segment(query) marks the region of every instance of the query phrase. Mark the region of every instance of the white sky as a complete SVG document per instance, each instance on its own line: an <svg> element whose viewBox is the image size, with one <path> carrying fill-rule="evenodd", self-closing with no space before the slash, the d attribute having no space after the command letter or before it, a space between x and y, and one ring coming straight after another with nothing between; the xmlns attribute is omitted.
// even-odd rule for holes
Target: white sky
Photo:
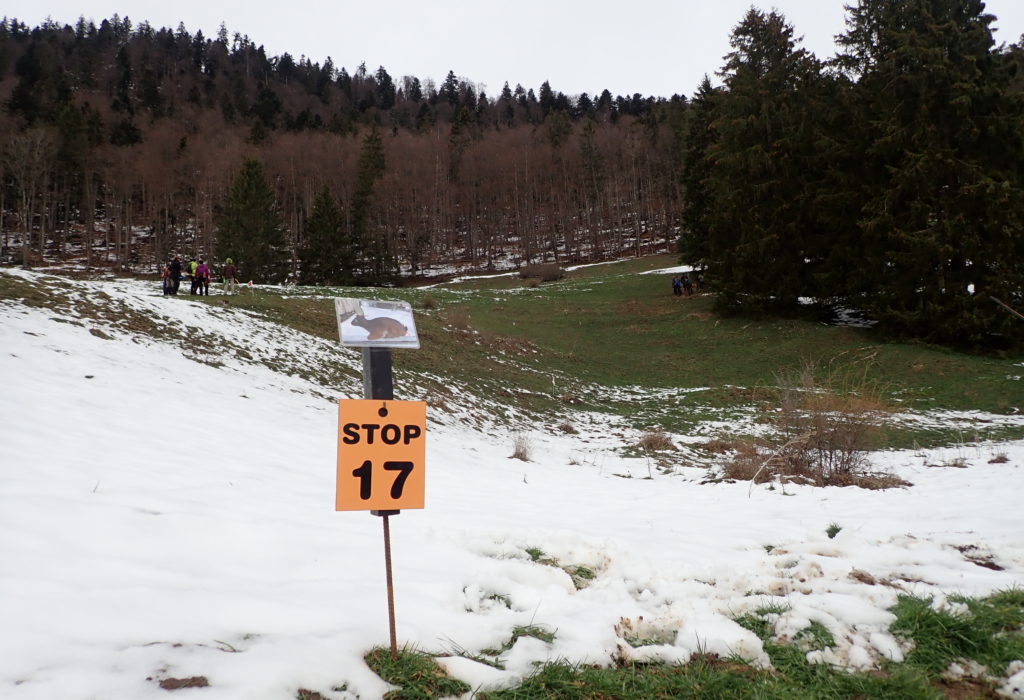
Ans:
<svg viewBox="0 0 1024 700"><path fill-rule="evenodd" d="M803 45L823 59L833 54L832 37L844 30L844 0L778 0L773 2L743 0L639 0L629 3L607 0L524 0L501 3L477 0L393 0L385 5L347 0L326 3L310 0L275 3L130 0L119 2L109 0L8 0L0 11L35 26L47 16L72 24L81 14L98 22L117 13L137 23L145 19L155 26L177 27L180 21L193 33L199 29L213 37L223 20L231 33L244 33L274 56L286 52L320 62L330 55L336 65L352 71L363 61L371 72L383 65L396 81L405 74L441 82L449 70L476 83L482 83L489 95L497 95L505 81L536 90L545 79L555 89L571 95L586 92L595 95L607 87L613 94L692 95L705 73L712 76L721 66L731 30L752 4L767 10L777 7L805 40ZM1024 32L1024 3L1019 0L989 0L986 10L997 16L997 42L1014 43Z"/></svg>

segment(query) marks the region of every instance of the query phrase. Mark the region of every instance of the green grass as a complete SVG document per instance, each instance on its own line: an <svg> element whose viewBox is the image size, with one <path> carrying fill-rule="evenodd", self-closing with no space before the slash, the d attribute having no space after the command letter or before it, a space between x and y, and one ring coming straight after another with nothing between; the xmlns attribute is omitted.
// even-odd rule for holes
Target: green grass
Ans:
<svg viewBox="0 0 1024 700"><path fill-rule="evenodd" d="M395 351L395 368L439 378L436 389L443 399L445 387L469 387L475 393L506 403L534 418L552 420L579 408L622 415L637 429L687 433L709 420L734 420L754 407L771 407L778 398L778 377L815 362L838 388L866 388L897 410L978 410L1004 414L1024 409L1021 358L972 356L926 345L888 342L867 330L823 325L816 318L760 319L721 317L714 312L712 295L673 298L666 275L641 275L636 272L675 264L671 257L661 256L580 269L557 282L533 286L513 275L424 289L285 289L232 298L231 303L255 310L274 320L333 340L337 335L330 295L358 296L408 300L414 307L422 345L418 351ZM947 427L891 427L882 446L899 447L944 445L984 438L1005 440L1024 437L1024 428L978 424L966 431Z"/></svg>
<svg viewBox="0 0 1024 700"><path fill-rule="evenodd" d="M823 325L816 318L752 319L719 316L714 312L712 295L673 298L668 275L636 274L676 263L669 255L581 268L562 280L535 287L513 275L455 283L445 287L388 289L275 287L230 297L185 297L175 301L225 305L250 310L269 320L330 340L338 339L332 299L337 296L401 299L413 304L422 349L394 351L396 389L401 396L403 382L414 381L424 388L429 402L439 405L466 395L513 407L528 422L559 425L582 409L621 416L636 430L694 435L709 420L733 423L755 420L779 401L778 379L814 362L837 388L866 388L896 410L975 410L1007 414L1024 409L1023 357L989 357L968 355L925 345L887 342L868 330ZM966 429L938 423L923 427L891 424L880 445L884 447L927 447L976 441L1024 439L1024 427L978 421ZM54 280L47 288L0 276L0 295L58 309L71 286ZM322 376L340 380L349 374L340 370Z"/></svg>
<svg viewBox="0 0 1024 700"><path fill-rule="evenodd" d="M494 649L485 649L482 653L489 656L498 657L511 649L520 638L525 637L529 637L534 638L549 644L555 640L555 632L549 630L540 625L530 624L532 625L518 626L514 627L511 636L501 647Z"/></svg>
<svg viewBox="0 0 1024 700"><path fill-rule="evenodd" d="M1024 660L1024 589L1011 589L985 599L951 597L951 601L962 603L967 611L961 614L933 610L930 599L902 596L893 611L898 618L891 631L915 639L915 648L907 655L906 664L933 673L942 672L951 662L963 659L971 659L987 667L995 674L1002 673L1012 660Z"/></svg>
<svg viewBox="0 0 1024 700"><path fill-rule="evenodd" d="M804 663L801 672L758 671L740 662L700 656L683 665L631 665L621 668L548 664L517 688L476 695L481 700L636 700L660 698L752 698L786 700L824 700L832 698L889 698L902 700L923 699L933 700L945 697L929 685L927 679L918 674L895 672L884 678L862 674L848 674Z"/></svg>
<svg viewBox="0 0 1024 700"><path fill-rule="evenodd" d="M766 614L785 612L785 607L774 605L736 619L761 638L774 670L757 670L739 660L697 654L687 665L637 664L614 668L564 663L546 664L516 688L477 695L480 699L497 700L631 700L651 698L748 698L813 700L887 698L898 700L995 697L993 681L983 679L943 680L940 675L952 662L972 659L987 666L994 677L1003 675L1010 661L1024 658L1024 590L1014 589L983 599L960 599L970 613L957 616L932 610L930 600L902 596L893 611L898 618L891 631L913 639L914 647L903 664L885 663L878 672L852 673L822 664L807 663L806 650L834 646L835 640L822 624L814 623L799 635L796 646L772 641L772 630Z"/></svg>
<svg viewBox="0 0 1024 700"><path fill-rule="evenodd" d="M399 686L397 690L390 691L383 696L385 700L412 700L460 695L472 689L466 683L449 677L443 669L429 655L405 648L398 651L397 658L392 658L390 649L375 648L364 657L369 667L383 679L393 685Z"/></svg>

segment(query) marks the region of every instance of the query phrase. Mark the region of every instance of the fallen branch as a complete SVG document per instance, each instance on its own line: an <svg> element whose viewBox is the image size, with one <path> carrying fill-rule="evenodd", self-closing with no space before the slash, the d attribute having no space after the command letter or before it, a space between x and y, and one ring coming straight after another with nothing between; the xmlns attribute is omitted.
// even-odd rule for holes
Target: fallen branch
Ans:
<svg viewBox="0 0 1024 700"><path fill-rule="evenodd" d="M990 295L990 298L998 304L1017 317L1022 320L1024 320L1024 316L1010 306L999 299L995 297Z"/></svg>

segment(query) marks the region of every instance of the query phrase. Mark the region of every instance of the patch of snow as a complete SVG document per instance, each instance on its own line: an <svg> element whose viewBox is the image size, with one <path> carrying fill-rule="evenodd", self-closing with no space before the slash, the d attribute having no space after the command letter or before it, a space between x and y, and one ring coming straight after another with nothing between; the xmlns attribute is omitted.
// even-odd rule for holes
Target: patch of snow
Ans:
<svg viewBox="0 0 1024 700"><path fill-rule="evenodd" d="M368 514L333 511L338 398L361 396L361 354L332 342L275 326L235 307L160 295L159 284L114 279L74 283L33 273L2 270L29 283L59 285L68 301L46 309L0 298L0 416L0 621L0 696L13 699L102 697L165 698L160 679L205 676L204 698L293 698L304 687L333 698L380 697L391 688L362 661L371 647L388 645L381 522ZM766 669L769 663L759 639L733 620L770 605L774 635L793 639L815 621L828 629L836 644L816 655L822 662L866 670L907 651L889 632L897 594L931 595L937 604L952 594L983 595L1024 584L1024 544L1020 538L1019 495L1024 485L1024 441L967 447L970 469L935 469L949 451L889 451L869 455L873 466L914 482L912 488L877 491L787 485L785 493L743 483L704 484L651 470L645 460L621 457L623 423L598 413L581 414L576 436L535 426L533 462L509 459L516 426L504 426L486 415L497 406L454 400L446 411L428 406L427 506L391 519L398 643L440 655L458 648L473 656L506 644L517 627L538 626L554 634L551 642L524 635L500 658L504 671L465 659L443 659L450 672L476 688L509 687L547 661L610 664L622 656L680 662L700 653L737 654ZM396 360L397 394L419 399L429 378L403 371ZM636 649L624 638L623 619L650 634ZM995 420L986 414L948 413L919 420ZM1019 693L1023 671L1008 672L1004 693ZM595 576L580 588L568 571L586 566ZM126 313L156 327L143 333L122 322ZM966 553L990 555L1003 570L982 567ZM1008 458L1000 465L977 458L997 449ZM844 528L831 540L824 530L834 521ZM750 418L739 417L733 428L746 432ZM640 389L617 390L631 401ZM526 550L545 552L537 562Z"/></svg>

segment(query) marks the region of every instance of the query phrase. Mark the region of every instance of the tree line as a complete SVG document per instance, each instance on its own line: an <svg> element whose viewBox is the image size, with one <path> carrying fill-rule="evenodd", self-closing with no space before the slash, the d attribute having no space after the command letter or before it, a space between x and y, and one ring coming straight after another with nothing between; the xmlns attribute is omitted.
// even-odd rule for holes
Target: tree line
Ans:
<svg viewBox="0 0 1024 700"><path fill-rule="evenodd" d="M991 26L994 19L979 0L863 0L848 8L847 31L838 38L840 53L825 63L798 46L793 29L781 14L751 9L733 30L719 88L705 81L691 101L686 146L684 232L679 241L683 259L704 265L722 311L791 313L813 304L824 310L848 307L864 310L889 333L940 343L979 348L1008 347L1024 342L1024 323L1001 305L1020 308L1024 295L1024 58L1021 45L995 46Z"/></svg>
<svg viewBox="0 0 1024 700"><path fill-rule="evenodd" d="M1024 343L1024 324L1003 309L1024 303L1024 181L1024 51L1021 44L996 45L981 0L860 0L850 7L838 56L822 61L802 48L782 13L750 9L733 29L718 86L706 78L690 98L562 94L545 82L537 91L506 85L494 96L452 70L441 83L359 67L353 71L286 55L268 57L262 47L222 25L216 37L131 22L128 18L28 27L14 19L0 21L0 125L8 136L0 146L0 229L4 256L28 261L83 256L86 264L150 271L175 252L234 258L253 279L338 284L393 284L400 278L457 266L483 270L547 261L574 263L673 249L704 270L722 311L772 314L862 308L889 333L978 348Z"/></svg>
<svg viewBox="0 0 1024 700"><path fill-rule="evenodd" d="M18 249L25 258L61 258L82 252L87 262L137 270L152 268L173 252L217 254L230 248L244 267L248 237L259 240L259 272L267 282L292 278L315 282L376 284L455 265L484 269L548 260L578 262L663 250L675 244L681 209L681 137L687 100L582 94L570 98L544 82L537 91L506 85L494 98L452 70L441 83L359 67L353 72L285 54L271 58L247 36L230 36L224 25L214 39L180 26L174 31L116 16L98 25L80 18L75 27L48 22L32 29L11 18L0 22L0 123L9 135L0 162L3 242L9 258ZM246 196L254 199L267 217L259 223L241 215ZM29 246L15 247L27 233ZM340 254L341 262L319 258Z"/></svg>

